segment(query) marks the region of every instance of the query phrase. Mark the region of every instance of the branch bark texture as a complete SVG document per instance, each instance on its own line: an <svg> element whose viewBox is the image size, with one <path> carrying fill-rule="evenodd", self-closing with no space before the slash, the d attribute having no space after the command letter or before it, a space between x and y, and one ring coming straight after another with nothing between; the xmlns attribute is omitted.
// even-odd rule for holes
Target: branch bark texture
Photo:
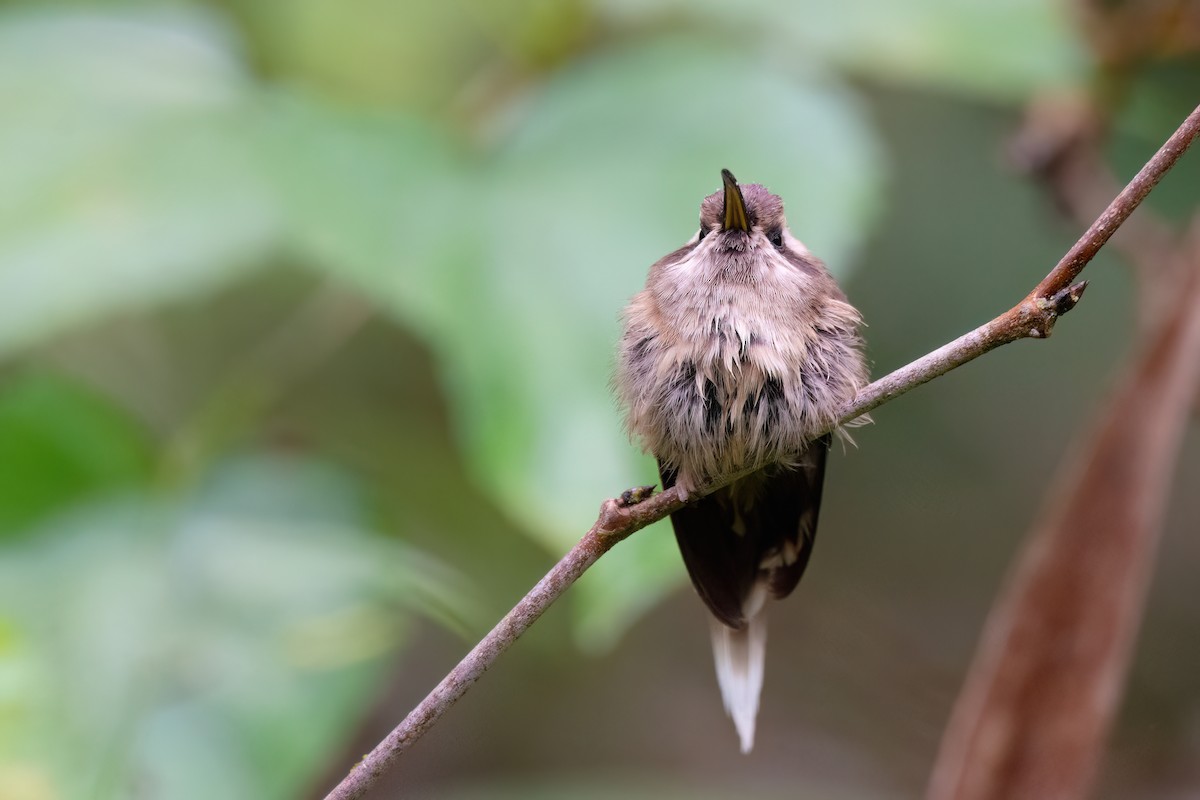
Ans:
<svg viewBox="0 0 1200 800"><path fill-rule="evenodd" d="M1111 204L1038 286L1015 306L989 322L869 385L841 411L837 425L847 424L888 401L1002 345L1023 338L1049 337L1058 318L1075 307L1086 284L1073 283L1080 272L1187 148L1200 130L1199 107ZM350 800L363 797L397 761L497 659L575 580L613 546L635 532L681 508L686 503L674 488L635 503L606 500L595 523L582 539L450 673L435 689L328 794L326 800ZM714 491L739 476L732 475L694 490L691 500Z"/></svg>

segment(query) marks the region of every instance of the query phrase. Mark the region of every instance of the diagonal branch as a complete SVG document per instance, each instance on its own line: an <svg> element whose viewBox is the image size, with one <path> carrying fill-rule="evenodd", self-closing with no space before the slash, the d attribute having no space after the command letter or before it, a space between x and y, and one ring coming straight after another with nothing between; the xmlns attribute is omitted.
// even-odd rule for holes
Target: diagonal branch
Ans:
<svg viewBox="0 0 1200 800"><path fill-rule="evenodd" d="M1064 288L1074 280L1088 263L1194 141L1200 126L1200 105L1189 114L1181 125L1088 229L1048 276L1039 285L1031 295L1045 297Z"/></svg>
<svg viewBox="0 0 1200 800"><path fill-rule="evenodd" d="M1034 98L1027 109L1026 120L1009 149L1011 159L1016 167L1039 182L1064 217L1081 227L1087 226L1116 192L1120 185L1103 156L1103 137L1107 127L1094 103L1081 93L1049 92ZM1113 238L1109 246L1116 249L1131 268L1136 284L1139 330L1144 334L1158 317L1169 309L1176 295L1180 258L1181 237L1173 227L1153 214L1141 214L1127 222Z"/></svg>
<svg viewBox="0 0 1200 800"><path fill-rule="evenodd" d="M1073 283L1082 270L1200 133L1200 110L1199 106L1115 199L1039 285L1017 305L987 323L869 385L841 410L837 425L847 424L890 400L1000 346L1024 338L1043 338L1049 336L1058 317L1070 311L1078 301L1087 283ZM364 796L397 761L499 657L577 578L618 542L686 505L676 489L669 489L641 502L627 503L612 499L603 502L598 520L575 547L477 644L434 690L327 795L326 800L349 800ZM736 474L698 488L689 499L695 499L732 482Z"/></svg>

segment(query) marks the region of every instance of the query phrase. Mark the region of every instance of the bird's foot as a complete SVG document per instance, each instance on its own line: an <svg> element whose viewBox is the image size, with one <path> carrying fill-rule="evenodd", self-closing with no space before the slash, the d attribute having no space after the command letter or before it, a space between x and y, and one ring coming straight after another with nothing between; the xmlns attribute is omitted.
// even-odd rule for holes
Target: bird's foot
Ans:
<svg viewBox="0 0 1200 800"><path fill-rule="evenodd" d="M636 505L650 498L653 494L655 489L655 485L646 485L628 489L621 493L617 500L618 506L623 508Z"/></svg>

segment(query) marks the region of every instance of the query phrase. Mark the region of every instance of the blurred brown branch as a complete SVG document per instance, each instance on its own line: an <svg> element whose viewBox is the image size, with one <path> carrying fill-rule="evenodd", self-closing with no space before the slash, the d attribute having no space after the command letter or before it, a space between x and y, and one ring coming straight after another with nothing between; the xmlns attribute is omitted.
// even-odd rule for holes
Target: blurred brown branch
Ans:
<svg viewBox="0 0 1200 800"><path fill-rule="evenodd" d="M1103 212L1045 279L1020 303L989 322L871 384L843 409L837 424L846 424L905 392L931 380L999 346L1024 338L1042 338L1050 334L1058 317L1074 308L1085 285L1072 283L1086 265L1200 133L1199 107ZM396 762L498 658L577 578L618 542L685 505L684 500L675 489L669 489L639 503L627 504L611 499L604 502L598 519L580 542L473 648L433 691L328 794L326 800L348 800L364 796ZM699 488L690 499L703 496L737 478L734 474Z"/></svg>
<svg viewBox="0 0 1200 800"><path fill-rule="evenodd" d="M1096 774L1105 741L1118 706L1139 623L1180 443L1200 381L1200 214L1183 237L1152 216L1142 215L1125 231L1121 251L1131 262L1139 282L1140 332L1135 350L1107 406L1076 442L1074 455L1061 469L1045 507L987 621L979 648L944 735L928 793L931 800L980 800L1019 797L1079 798L1085 796ZM1111 178L1090 125L1059 127L1070 135L1054 139L1036 112L1018 142L1022 154L1042 153L1028 164L1068 216L1079 219Z"/></svg>

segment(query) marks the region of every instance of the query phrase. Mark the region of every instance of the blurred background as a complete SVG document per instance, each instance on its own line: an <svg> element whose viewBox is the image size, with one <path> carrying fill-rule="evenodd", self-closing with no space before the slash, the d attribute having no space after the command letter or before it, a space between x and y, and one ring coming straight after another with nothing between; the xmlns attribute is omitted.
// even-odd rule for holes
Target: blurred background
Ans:
<svg viewBox="0 0 1200 800"><path fill-rule="evenodd" d="M1197 101L1195 4L1172 2L682 2L675 0L164 0L160 2L0 2L0 798L320 798L588 528L602 499L653 479L653 466L627 443L607 387L620 310L654 261L692 236L701 197L717 189L722 166L783 196L793 231L832 266L863 315L877 377L1010 307L1050 269L1078 233L1004 157L1027 102L1048 90L1109 97L1113 169L1129 177ZM1048 342L1018 342L886 406L831 463L817 554L797 594L774 610L757 750L743 758L718 698L703 607L688 587L667 525L641 532L609 554L410 752L382 795L424 798L898 798L919 795L990 601L1074 432L1101 402L1133 331L1132 280L1115 256L1101 254L1086 299ZM1100 797L1184 798L1200 793L1200 536L1200 436L1189 433L1127 699L1101 780ZM1200 159L1193 154L1149 201L1158 213L1177 220L1195 208Z"/></svg>

